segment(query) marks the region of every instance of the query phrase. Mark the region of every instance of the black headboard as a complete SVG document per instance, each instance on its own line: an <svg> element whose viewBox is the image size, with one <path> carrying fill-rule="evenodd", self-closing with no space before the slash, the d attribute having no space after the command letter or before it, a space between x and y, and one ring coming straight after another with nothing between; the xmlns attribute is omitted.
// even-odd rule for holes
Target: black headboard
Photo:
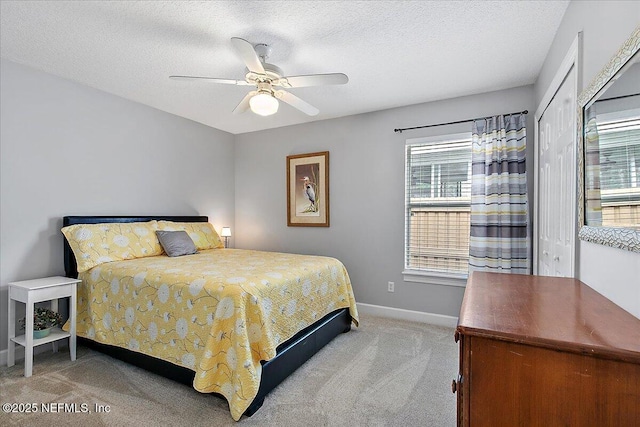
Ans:
<svg viewBox="0 0 640 427"><path fill-rule="evenodd" d="M142 222L154 220L162 220L180 222L208 222L208 216L65 216L63 219L63 226L67 226L77 224L121 223L136 222ZM63 238L64 244L64 262L65 272L67 277L77 278L78 273L75 257L66 239L67 238Z"/></svg>

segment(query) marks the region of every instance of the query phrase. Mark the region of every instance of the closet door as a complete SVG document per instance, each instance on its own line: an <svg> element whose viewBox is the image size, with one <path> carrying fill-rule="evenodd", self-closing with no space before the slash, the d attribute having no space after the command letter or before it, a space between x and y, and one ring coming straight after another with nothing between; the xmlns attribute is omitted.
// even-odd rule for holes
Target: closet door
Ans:
<svg viewBox="0 0 640 427"><path fill-rule="evenodd" d="M537 216L538 220L537 235L537 274L547 276L574 277L575 273L575 239L577 226L576 213L576 74L574 65L569 71L546 109L538 121L538 155Z"/></svg>

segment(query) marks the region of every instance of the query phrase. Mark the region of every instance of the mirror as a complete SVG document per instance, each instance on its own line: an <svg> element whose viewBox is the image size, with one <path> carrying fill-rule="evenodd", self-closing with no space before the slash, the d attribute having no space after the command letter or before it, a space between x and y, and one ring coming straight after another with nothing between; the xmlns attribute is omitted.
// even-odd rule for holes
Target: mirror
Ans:
<svg viewBox="0 0 640 427"><path fill-rule="evenodd" d="M640 30L638 27L629 39L581 95L578 100L579 158L579 220L580 226L579 239L628 250L640 252Z"/></svg>

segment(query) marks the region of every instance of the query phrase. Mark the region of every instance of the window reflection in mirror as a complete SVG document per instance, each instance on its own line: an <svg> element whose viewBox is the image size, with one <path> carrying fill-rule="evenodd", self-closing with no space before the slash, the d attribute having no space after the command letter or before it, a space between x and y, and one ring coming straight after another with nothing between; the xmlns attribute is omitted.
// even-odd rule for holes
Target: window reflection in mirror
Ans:
<svg viewBox="0 0 640 427"><path fill-rule="evenodd" d="M586 107L584 111L585 171L585 221L588 226L619 227L640 230L640 61L638 52Z"/></svg>

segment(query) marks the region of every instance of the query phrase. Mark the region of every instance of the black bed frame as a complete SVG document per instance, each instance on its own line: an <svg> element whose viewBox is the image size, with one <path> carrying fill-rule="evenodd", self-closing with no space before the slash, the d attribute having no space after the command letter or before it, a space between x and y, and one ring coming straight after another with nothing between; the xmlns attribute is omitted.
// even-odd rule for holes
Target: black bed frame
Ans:
<svg viewBox="0 0 640 427"><path fill-rule="evenodd" d="M298 333L293 337L277 347L277 356L269 361L262 361L262 375L258 393L243 415L252 416L262 405L266 395L306 361L339 334L350 331L351 325L351 318L348 308L342 308L331 313ZM194 371L163 360L122 348L103 344L79 337L83 344L106 354L165 377L192 387L195 375ZM209 217L203 216L64 216L63 221L63 226L80 224L141 222L153 220L164 220L180 222L207 222ZM64 263L66 275L77 279L77 267L74 255L67 241L64 238Z"/></svg>

